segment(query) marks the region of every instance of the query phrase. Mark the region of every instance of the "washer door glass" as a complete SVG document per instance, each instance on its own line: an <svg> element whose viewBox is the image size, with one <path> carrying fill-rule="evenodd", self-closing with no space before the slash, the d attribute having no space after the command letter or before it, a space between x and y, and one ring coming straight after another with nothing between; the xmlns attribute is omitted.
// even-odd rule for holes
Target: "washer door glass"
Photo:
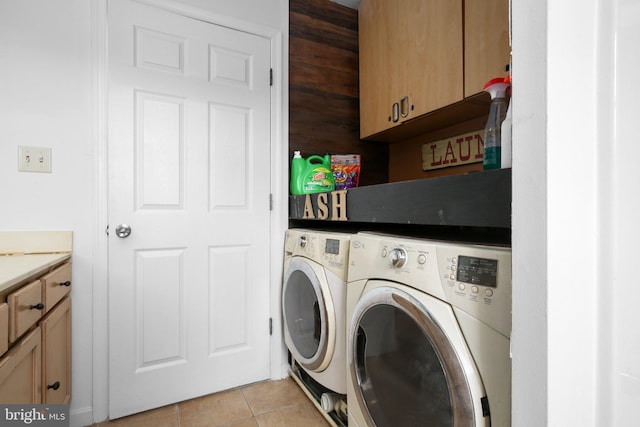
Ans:
<svg viewBox="0 0 640 427"><path fill-rule="evenodd" d="M400 292L387 288L387 292L381 292L381 300L377 302L373 299L355 315L360 319L352 330L354 340L351 365L358 402L369 422L379 427L426 425L437 427L462 426L475 426L470 393L460 364L438 325L424 311L413 298L405 294L406 298L400 297Z"/></svg>
<svg viewBox="0 0 640 427"><path fill-rule="evenodd" d="M285 280L283 291L283 311L287 334L294 347L290 349L300 364L308 369L316 370L325 362L327 350L327 325L324 301L320 284L316 275L310 266L304 261L294 260L291 264Z"/></svg>

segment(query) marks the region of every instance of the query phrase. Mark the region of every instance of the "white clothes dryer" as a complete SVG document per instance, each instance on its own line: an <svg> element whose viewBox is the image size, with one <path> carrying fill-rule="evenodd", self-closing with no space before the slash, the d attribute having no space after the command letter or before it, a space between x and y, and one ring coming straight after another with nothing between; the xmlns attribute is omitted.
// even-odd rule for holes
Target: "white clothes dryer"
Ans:
<svg viewBox="0 0 640 427"><path fill-rule="evenodd" d="M284 332L285 342L295 362L305 370L314 380L335 393L346 394L346 320L346 284L350 234L300 229L289 229L285 235L284 271L282 297Z"/></svg>
<svg viewBox="0 0 640 427"><path fill-rule="evenodd" d="M348 345L347 393L350 427L395 427L424 425L437 426L503 427L510 425L511 363L510 354L511 306L511 251L507 248L442 242L360 233L351 238L347 293Z"/></svg>

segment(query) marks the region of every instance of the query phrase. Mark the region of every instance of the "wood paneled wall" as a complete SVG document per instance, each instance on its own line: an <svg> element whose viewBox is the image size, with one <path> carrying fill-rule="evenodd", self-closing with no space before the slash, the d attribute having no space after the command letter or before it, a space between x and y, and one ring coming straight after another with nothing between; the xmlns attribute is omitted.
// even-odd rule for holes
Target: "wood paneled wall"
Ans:
<svg viewBox="0 0 640 427"><path fill-rule="evenodd" d="M370 185L388 182L388 163L389 151L387 143L367 142L359 140L358 22L357 11L326 0L290 0L289 69L289 146L290 159L294 150L301 150L303 157L315 154L362 154L360 185Z"/></svg>

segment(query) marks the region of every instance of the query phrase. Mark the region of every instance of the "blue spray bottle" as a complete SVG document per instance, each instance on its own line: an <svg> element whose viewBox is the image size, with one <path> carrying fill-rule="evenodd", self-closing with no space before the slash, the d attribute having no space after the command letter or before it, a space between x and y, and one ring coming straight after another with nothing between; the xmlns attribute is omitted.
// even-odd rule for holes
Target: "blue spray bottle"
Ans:
<svg viewBox="0 0 640 427"><path fill-rule="evenodd" d="M491 96L491 102L489 116L485 127L484 136L484 147L483 170L497 169L501 168L501 126L506 115L507 107L506 90L511 85L502 78L495 78L485 84L484 91L488 92Z"/></svg>

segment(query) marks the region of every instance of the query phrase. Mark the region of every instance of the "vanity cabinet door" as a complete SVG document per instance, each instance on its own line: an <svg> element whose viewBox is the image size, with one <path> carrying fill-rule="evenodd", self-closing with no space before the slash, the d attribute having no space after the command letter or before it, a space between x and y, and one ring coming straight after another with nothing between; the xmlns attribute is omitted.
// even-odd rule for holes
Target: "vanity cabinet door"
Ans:
<svg viewBox="0 0 640 427"><path fill-rule="evenodd" d="M40 328L35 328L21 340L13 346L5 356L0 359L0 402L3 404L37 404L41 403L41 333Z"/></svg>
<svg viewBox="0 0 640 427"><path fill-rule="evenodd" d="M42 389L43 403L52 404L66 404L70 402L71 396L71 298L67 297L44 317L40 324L42 331Z"/></svg>
<svg viewBox="0 0 640 427"><path fill-rule="evenodd" d="M0 358L8 349L9 316L9 311L7 303L0 303Z"/></svg>

